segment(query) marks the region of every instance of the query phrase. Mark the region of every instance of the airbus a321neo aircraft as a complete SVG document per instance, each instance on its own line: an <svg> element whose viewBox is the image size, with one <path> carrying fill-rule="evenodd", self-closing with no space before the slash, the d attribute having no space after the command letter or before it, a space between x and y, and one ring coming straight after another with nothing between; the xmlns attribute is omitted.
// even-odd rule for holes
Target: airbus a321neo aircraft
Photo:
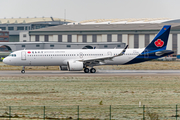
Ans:
<svg viewBox="0 0 180 120"><path fill-rule="evenodd" d="M170 50L166 50L169 34L171 27L170 25L165 25L152 41L146 48L138 49L127 49L128 45L123 49L63 49L65 50L61 49L31 50L22 50L16 51L12 53L3 60L4 63L10 65L19 66L23 66L21 73L25 73L25 66L60 66L60 69L63 70L76 71L80 71L84 69L84 73L95 73L97 69L93 68L94 66L105 65L122 65L138 63L150 60L155 59L172 54L174 52ZM88 67L90 67L90 71L89 69Z"/></svg>

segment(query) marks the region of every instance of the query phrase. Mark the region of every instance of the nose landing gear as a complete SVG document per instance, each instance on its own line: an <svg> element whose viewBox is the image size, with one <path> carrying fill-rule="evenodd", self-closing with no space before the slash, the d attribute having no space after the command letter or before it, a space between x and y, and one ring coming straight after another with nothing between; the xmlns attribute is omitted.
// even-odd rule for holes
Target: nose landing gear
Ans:
<svg viewBox="0 0 180 120"><path fill-rule="evenodd" d="M23 66L21 72L23 75L25 72L25 66Z"/></svg>

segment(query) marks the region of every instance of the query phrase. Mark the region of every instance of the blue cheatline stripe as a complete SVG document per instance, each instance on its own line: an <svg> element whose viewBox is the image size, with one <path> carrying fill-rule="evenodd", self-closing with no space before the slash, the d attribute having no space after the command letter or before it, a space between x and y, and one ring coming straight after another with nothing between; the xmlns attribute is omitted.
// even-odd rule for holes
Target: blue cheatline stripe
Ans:
<svg viewBox="0 0 180 120"><path fill-rule="evenodd" d="M163 47L155 50L148 51L148 49L146 49L141 53L142 55L147 54L153 53L167 49L166 48L166 46ZM146 51L147 51L147 52L146 53Z"/></svg>

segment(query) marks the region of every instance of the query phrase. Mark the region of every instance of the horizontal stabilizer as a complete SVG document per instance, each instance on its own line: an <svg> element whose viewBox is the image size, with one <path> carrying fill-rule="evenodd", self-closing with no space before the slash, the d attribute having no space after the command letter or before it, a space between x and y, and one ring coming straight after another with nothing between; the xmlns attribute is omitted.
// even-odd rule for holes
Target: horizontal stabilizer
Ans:
<svg viewBox="0 0 180 120"><path fill-rule="evenodd" d="M154 54L157 56L161 56L165 54L173 54L175 52L171 50L162 50L164 51L159 51Z"/></svg>

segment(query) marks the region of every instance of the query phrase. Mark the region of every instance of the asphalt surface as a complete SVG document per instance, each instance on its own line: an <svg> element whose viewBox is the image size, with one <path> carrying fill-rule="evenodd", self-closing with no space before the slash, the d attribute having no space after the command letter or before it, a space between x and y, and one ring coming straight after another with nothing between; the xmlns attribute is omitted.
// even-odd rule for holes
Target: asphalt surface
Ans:
<svg viewBox="0 0 180 120"><path fill-rule="evenodd" d="M97 70L97 72L95 73L85 73L82 71L26 71L25 74L22 74L21 71L0 71L0 76L111 76L109 75L114 76L121 76L125 75L127 76L132 75L136 76L143 75L167 75L165 76L170 75L180 75L180 70Z"/></svg>

